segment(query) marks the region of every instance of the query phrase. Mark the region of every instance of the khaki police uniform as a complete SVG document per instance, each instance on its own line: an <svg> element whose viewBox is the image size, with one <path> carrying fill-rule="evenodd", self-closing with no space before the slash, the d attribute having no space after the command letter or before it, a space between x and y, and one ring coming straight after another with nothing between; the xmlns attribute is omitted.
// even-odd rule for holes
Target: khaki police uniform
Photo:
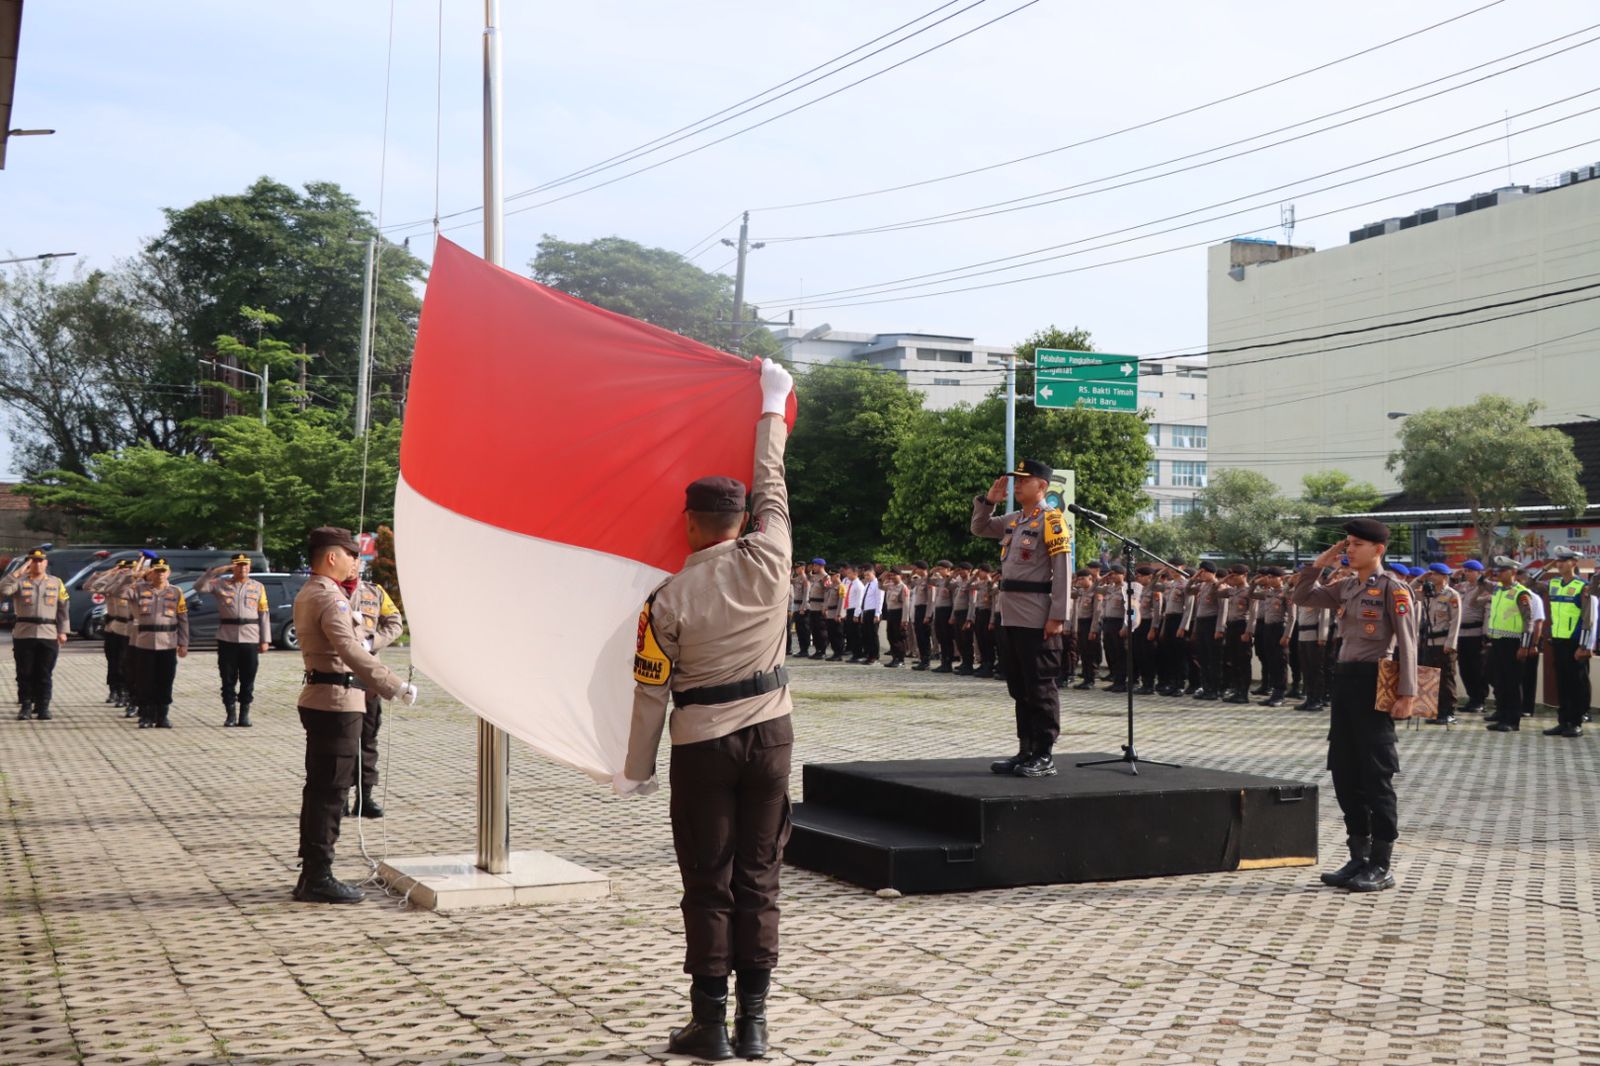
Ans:
<svg viewBox="0 0 1600 1066"><path fill-rule="evenodd" d="M1157 689L1171 696L1181 693L1186 687L1189 657L1186 640L1180 639L1177 634L1182 629L1188 601L1188 584L1186 578L1170 578L1161 585L1162 611L1159 644L1159 664L1160 684Z"/></svg>
<svg viewBox="0 0 1600 1066"><path fill-rule="evenodd" d="M810 649L810 628L807 615L809 600L810 577L803 572L793 578L791 584L791 624L795 639L795 645L791 653L801 657L808 656Z"/></svg>
<svg viewBox="0 0 1600 1066"><path fill-rule="evenodd" d="M977 677L993 677L995 661L995 643L991 624L993 613L994 587L990 578L986 575L974 576L968 588L969 605L967 619L970 626L971 643L975 649L974 661Z"/></svg>
<svg viewBox="0 0 1600 1066"><path fill-rule="evenodd" d="M1435 721L1447 721L1453 716L1455 708L1455 671L1462 615L1460 594L1445 583L1435 591L1431 584L1424 583L1419 591L1422 607L1419 617L1419 664L1440 669L1440 682Z"/></svg>
<svg viewBox="0 0 1600 1066"><path fill-rule="evenodd" d="M179 649L187 650L189 639L187 604L182 592L170 582L157 589L148 579L131 583L125 594L133 627L130 645L133 666L134 702L138 708L141 727L170 727L169 714Z"/></svg>
<svg viewBox="0 0 1600 1066"><path fill-rule="evenodd" d="M218 612L217 657L221 687L221 696L226 715L224 726L235 723L235 705L239 706L237 725L248 727L261 646L270 642L270 608L265 587L253 578L237 581L231 572L222 574L212 570L201 576L194 584L195 591L213 596Z"/></svg>
<svg viewBox="0 0 1600 1066"><path fill-rule="evenodd" d="M1285 590L1257 586L1250 589L1252 607L1246 630L1262 668L1262 694L1267 695L1269 704L1276 705L1281 702L1287 689L1287 652L1283 643L1287 628L1287 620L1292 610Z"/></svg>
<svg viewBox="0 0 1600 1066"><path fill-rule="evenodd" d="M824 591L823 609L828 647L831 653L826 657L827 661L842 661L845 646L842 613L843 594L842 589L842 576L833 573L828 578Z"/></svg>
<svg viewBox="0 0 1600 1066"><path fill-rule="evenodd" d="M810 574L807 583L807 604L806 615L811 643L811 659L824 659L827 653L828 634L826 613L827 587L828 580L827 574Z"/></svg>
<svg viewBox="0 0 1600 1066"><path fill-rule="evenodd" d="M121 564L96 574L85 583L86 591L102 597L105 617L104 654L106 661L106 683L109 691L108 702L118 706L126 706L129 701L129 686L126 673L129 641L132 627L130 608L125 595L128 587L138 576L129 559L126 565Z"/></svg>
<svg viewBox="0 0 1600 1066"><path fill-rule="evenodd" d="M1144 581L1135 581L1133 595L1136 602L1137 620L1133 635L1133 648L1132 673L1128 683L1138 682L1141 695L1155 692L1158 664L1158 644L1161 621L1159 585L1148 575Z"/></svg>
<svg viewBox="0 0 1600 1066"><path fill-rule="evenodd" d="M1197 578L1190 583L1188 605L1184 628L1189 637L1198 667L1200 688L1196 695L1198 699L1220 699L1223 682L1221 660L1217 644L1220 581L1214 580L1201 580Z"/></svg>
<svg viewBox="0 0 1600 1066"><path fill-rule="evenodd" d="M914 669L927 670L931 664L932 634L932 601L933 589L931 576L924 574L912 576L910 584L911 590L912 629L916 647L918 661Z"/></svg>
<svg viewBox="0 0 1600 1066"><path fill-rule="evenodd" d="M1468 570L1469 578L1457 589L1462 601L1457 660L1466 697L1465 712L1480 713L1486 705L1489 694L1487 663L1487 642L1485 634L1486 614L1493 595L1493 587L1479 572Z"/></svg>
<svg viewBox="0 0 1600 1066"><path fill-rule="evenodd" d="M1096 628L1104 650L1112 689L1119 689L1127 685L1130 665L1127 654L1127 639L1123 633L1124 628L1133 629L1139 623L1130 613L1135 604L1135 598L1131 596L1125 580L1112 580L1107 582L1097 600Z"/></svg>
<svg viewBox="0 0 1600 1066"><path fill-rule="evenodd" d="M631 731L624 776L640 783L653 777L663 727L671 733L671 822L684 891L681 904L687 943L685 973L703 977L725 977L732 970L771 970L779 959L778 894L782 853L790 832L789 779L793 733L785 657L785 617L791 549L791 530L783 458L788 429L780 417L763 417L757 422L751 532L691 554L679 573L667 579L652 595L640 615ZM675 707L668 722L669 698Z"/></svg>
<svg viewBox="0 0 1600 1066"><path fill-rule="evenodd" d="M12 639L20 708L18 718L25 721L31 714L49 721L53 687L53 674L62 638L69 634L69 593L62 579L47 573L37 578L26 577L26 562L0 582L0 598L9 596L13 599L14 624Z"/></svg>
<svg viewBox="0 0 1600 1066"><path fill-rule="evenodd" d="M382 586L362 580L358 585L353 601L367 649L375 656L397 640L405 628L403 615ZM379 783L379 750L378 737L382 724L383 698L370 690L365 693L361 742L361 768L360 785L364 793L369 791ZM367 796L362 799L370 807Z"/></svg>
<svg viewBox="0 0 1600 1066"><path fill-rule="evenodd" d="M910 626L911 589L902 577L890 583L882 584L883 604L883 617L889 642L891 655L890 666L897 666L904 662L907 651L907 638Z"/></svg>

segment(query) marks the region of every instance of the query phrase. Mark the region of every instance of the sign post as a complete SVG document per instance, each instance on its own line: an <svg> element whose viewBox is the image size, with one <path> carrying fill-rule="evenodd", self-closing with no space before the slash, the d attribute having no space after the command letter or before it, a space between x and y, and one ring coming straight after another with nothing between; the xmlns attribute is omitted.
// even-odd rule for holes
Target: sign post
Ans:
<svg viewBox="0 0 1600 1066"><path fill-rule="evenodd" d="M1035 352L1035 405L1040 408L1068 409L1082 407L1098 410L1135 413L1138 409L1138 357L1091 352L1039 349Z"/></svg>

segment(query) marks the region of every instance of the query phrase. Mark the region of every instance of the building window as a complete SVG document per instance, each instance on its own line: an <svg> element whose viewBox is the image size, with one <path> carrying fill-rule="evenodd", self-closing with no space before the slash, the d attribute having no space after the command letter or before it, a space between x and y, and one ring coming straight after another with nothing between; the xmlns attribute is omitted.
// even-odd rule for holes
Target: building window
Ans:
<svg viewBox="0 0 1600 1066"><path fill-rule="evenodd" d="M1173 486L1200 488L1205 487L1207 483L1207 463L1202 461L1173 461L1172 466L1172 482Z"/></svg>
<svg viewBox="0 0 1600 1066"><path fill-rule="evenodd" d="M1197 393L1191 392L1179 392L1179 399L1194 401L1198 399Z"/></svg>
<svg viewBox="0 0 1600 1066"><path fill-rule="evenodd" d="M1142 362L1138 364L1138 372L1139 376L1161 376L1164 372L1165 368L1163 364L1152 362Z"/></svg>
<svg viewBox="0 0 1600 1066"><path fill-rule="evenodd" d="M1200 378L1207 378L1207 370L1204 368L1188 367L1180 367L1177 371L1177 376L1181 377Z"/></svg>
<svg viewBox="0 0 1600 1066"><path fill-rule="evenodd" d="M1177 517L1194 511L1195 502L1191 499L1175 499L1170 501L1171 505L1170 509L1172 516Z"/></svg>
<svg viewBox="0 0 1600 1066"><path fill-rule="evenodd" d="M953 378L943 378L935 377L931 383L936 386L957 386L961 385L961 380Z"/></svg>
<svg viewBox="0 0 1600 1066"><path fill-rule="evenodd" d="M970 351L922 348L923 349L913 349L916 358L921 361L935 361L949 363L965 363L970 364L973 360L973 353Z"/></svg>
<svg viewBox="0 0 1600 1066"><path fill-rule="evenodd" d="M1164 398L1164 392L1159 390L1140 390L1143 397L1148 398L1159 399Z"/></svg>
<svg viewBox="0 0 1600 1066"><path fill-rule="evenodd" d="M1158 486L1160 483L1160 465L1159 460L1152 460L1147 463L1147 469L1145 481L1145 486Z"/></svg>
<svg viewBox="0 0 1600 1066"><path fill-rule="evenodd" d="M1152 423L1148 425L1146 437L1148 443L1153 447L1160 447L1161 429L1160 424Z"/></svg>
<svg viewBox="0 0 1600 1066"><path fill-rule="evenodd" d="M1169 426L1169 445L1174 448L1197 449L1205 449L1207 445L1207 426Z"/></svg>
<svg viewBox="0 0 1600 1066"><path fill-rule="evenodd" d="M1150 499L1148 507L1142 516L1148 520L1155 520L1161 518L1161 512L1160 501L1155 499Z"/></svg>

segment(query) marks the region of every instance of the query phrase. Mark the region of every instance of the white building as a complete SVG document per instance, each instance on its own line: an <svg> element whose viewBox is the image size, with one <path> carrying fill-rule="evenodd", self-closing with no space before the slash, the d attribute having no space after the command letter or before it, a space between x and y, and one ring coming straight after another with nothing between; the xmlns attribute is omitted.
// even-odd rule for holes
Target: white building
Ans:
<svg viewBox="0 0 1600 1066"><path fill-rule="evenodd" d="M772 331L799 372L813 365L838 361L864 362L875 367L903 372L909 385L925 395L928 409L943 410L962 402L975 404L1004 383L1004 365L1012 347L978 344L971 338L913 333L855 333L821 328L781 327ZM1150 516L1168 517L1188 511L1197 490L1207 481L1207 368L1203 361L1189 359L1141 364L1140 405L1154 411L1149 437L1157 455L1146 478L1146 491L1151 500ZM1032 402L1025 395L1018 402Z"/></svg>
<svg viewBox="0 0 1600 1066"><path fill-rule="evenodd" d="M1600 300L1587 291L1525 300L1600 281L1600 165L1573 170L1530 186L1511 186L1369 225L1351 234L1351 244L1323 251L1259 241L1232 241L1209 249L1208 276L1211 453L1214 466L1258 469L1291 493L1307 472L1336 468L1387 491L1398 487L1385 465L1405 413L1468 403L1489 392L1545 402L1541 424L1569 423L1600 412ZM1458 312L1469 312L1406 326L1266 347L1260 345ZM1478 311L1484 305L1517 300L1520 304Z"/></svg>

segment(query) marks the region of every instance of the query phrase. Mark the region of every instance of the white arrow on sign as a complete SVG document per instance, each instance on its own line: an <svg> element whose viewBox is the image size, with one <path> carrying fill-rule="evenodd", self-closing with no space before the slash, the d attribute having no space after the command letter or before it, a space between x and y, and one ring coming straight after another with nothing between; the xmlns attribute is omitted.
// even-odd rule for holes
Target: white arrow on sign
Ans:
<svg viewBox="0 0 1600 1066"><path fill-rule="evenodd" d="M1121 374L1128 377L1133 371L1133 366L1127 363L1123 363L1120 369Z"/></svg>
<svg viewBox="0 0 1600 1066"><path fill-rule="evenodd" d="M1052 390L1049 386L1045 386L1040 391L1040 395L1047 400L1051 398L1053 394Z"/></svg>

